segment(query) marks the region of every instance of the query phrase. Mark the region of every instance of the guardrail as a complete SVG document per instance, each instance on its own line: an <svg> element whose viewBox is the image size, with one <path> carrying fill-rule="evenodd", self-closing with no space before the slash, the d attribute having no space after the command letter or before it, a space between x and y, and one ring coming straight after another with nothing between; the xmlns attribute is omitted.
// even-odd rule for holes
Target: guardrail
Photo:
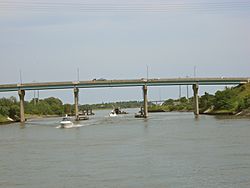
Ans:
<svg viewBox="0 0 250 188"><path fill-rule="evenodd" d="M222 77L219 78L158 78L144 79L146 78L139 79L117 80L97 80L70 82L71 81L63 82L46 82L34 83L12 84L4 84L0 85L0 92L16 91L21 90L40 90L59 89L82 88L86 88L109 87L131 87L147 85L148 86L157 86L180 85L191 85L195 84L204 85L233 85L246 83L250 82L250 77L228 77L226 78Z"/></svg>

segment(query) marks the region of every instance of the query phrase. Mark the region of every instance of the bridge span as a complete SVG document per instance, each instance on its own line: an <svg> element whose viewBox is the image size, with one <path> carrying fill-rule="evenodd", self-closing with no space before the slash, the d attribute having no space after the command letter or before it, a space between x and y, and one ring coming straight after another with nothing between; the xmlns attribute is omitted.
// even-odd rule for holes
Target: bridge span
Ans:
<svg viewBox="0 0 250 188"><path fill-rule="evenodd" d="M4 84L0 85L0 92L5 92L18 91L19 96L20 100L20 121L23 122L25 121L24 112L24 98L26 90L39 90L62 89L73 89L74 94L75 108L75 115L77 120L79 117L78 111L78 107L79 89L82 88L98 88L103 87L101 88L110 87L136 87L141 86L143 90L144 109L144 113L143 117L146 118L148 117L148 106L147 108L148 101L147 96L148 86L163 86L186 85L192 85L193 90L194 94L194 113L196 116L199 115L199 108L198 97L199 99L198 93L199 85L234 85L248 83L250 82L250 77L227 77L211 78L162 78L144 79L146 78L139 79L117 80L107 80L105 79L85 81L49 82L32 83L10 84Z"/></svg>

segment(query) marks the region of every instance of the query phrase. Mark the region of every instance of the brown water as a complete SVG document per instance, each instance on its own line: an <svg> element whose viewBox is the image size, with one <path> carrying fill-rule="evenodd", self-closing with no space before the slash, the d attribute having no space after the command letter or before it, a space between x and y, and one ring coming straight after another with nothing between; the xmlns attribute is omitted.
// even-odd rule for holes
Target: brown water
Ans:
<svg viewBox="0 0 250 188"><path fill-rule="evenodd" d="M217 118L213 116L201 116L197 121L191 113L162 113L150 114L148 120L133 118L135 110L130 110L131 114L111 118L107 116L110 111L99 111L88 121L81 122L82 127L69 129L58 129L60 118L35 120L27 122L23 128L18 124L4 125L0 126L0 187L7 188L28 188L69 187L76 188L81 187L94 188L105 187L109 188L116 187L144 187L148 188L157 187L226 187L250 187L250 119L237 119Z"/></svg>

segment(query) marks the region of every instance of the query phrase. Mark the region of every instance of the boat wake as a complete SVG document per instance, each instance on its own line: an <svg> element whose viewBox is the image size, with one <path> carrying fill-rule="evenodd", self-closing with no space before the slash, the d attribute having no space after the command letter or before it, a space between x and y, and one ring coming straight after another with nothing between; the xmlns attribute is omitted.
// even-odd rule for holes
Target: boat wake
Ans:
<svg viewBox="0 0 250 188"><path fill-rule="evenodd" d="M86 125L76 124L72 124L68 125L64 125L64 127L63 127L60 125L55 128L61 128L68 129L73 128L77 128L85 126Z"/></svg>

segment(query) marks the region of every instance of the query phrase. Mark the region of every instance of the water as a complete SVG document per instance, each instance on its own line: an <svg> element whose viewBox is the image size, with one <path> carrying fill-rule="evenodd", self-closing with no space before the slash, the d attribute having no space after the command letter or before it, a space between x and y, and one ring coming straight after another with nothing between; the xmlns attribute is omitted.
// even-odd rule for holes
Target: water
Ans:
<svg viewBox="0 0 250 188"><path fill-rule="evenodd" d="M148 120L134 118L134 112L133 108L129 114L111 118L107 116L110 111L99 111L87 121L81 122L82 127L69 129L58 129L60 118L32 120L26 123L24 127L20 127L19 124L4 125L0 126L0 187L9 188L42 188L55 187L76 188L80 187L95 188L111 188L144 187L148 188L157 187L226 187L250 187L250 119L237 119L217 118L213 116L202 116L196 121L191 113L162 113L150 114Z"/></svg>

